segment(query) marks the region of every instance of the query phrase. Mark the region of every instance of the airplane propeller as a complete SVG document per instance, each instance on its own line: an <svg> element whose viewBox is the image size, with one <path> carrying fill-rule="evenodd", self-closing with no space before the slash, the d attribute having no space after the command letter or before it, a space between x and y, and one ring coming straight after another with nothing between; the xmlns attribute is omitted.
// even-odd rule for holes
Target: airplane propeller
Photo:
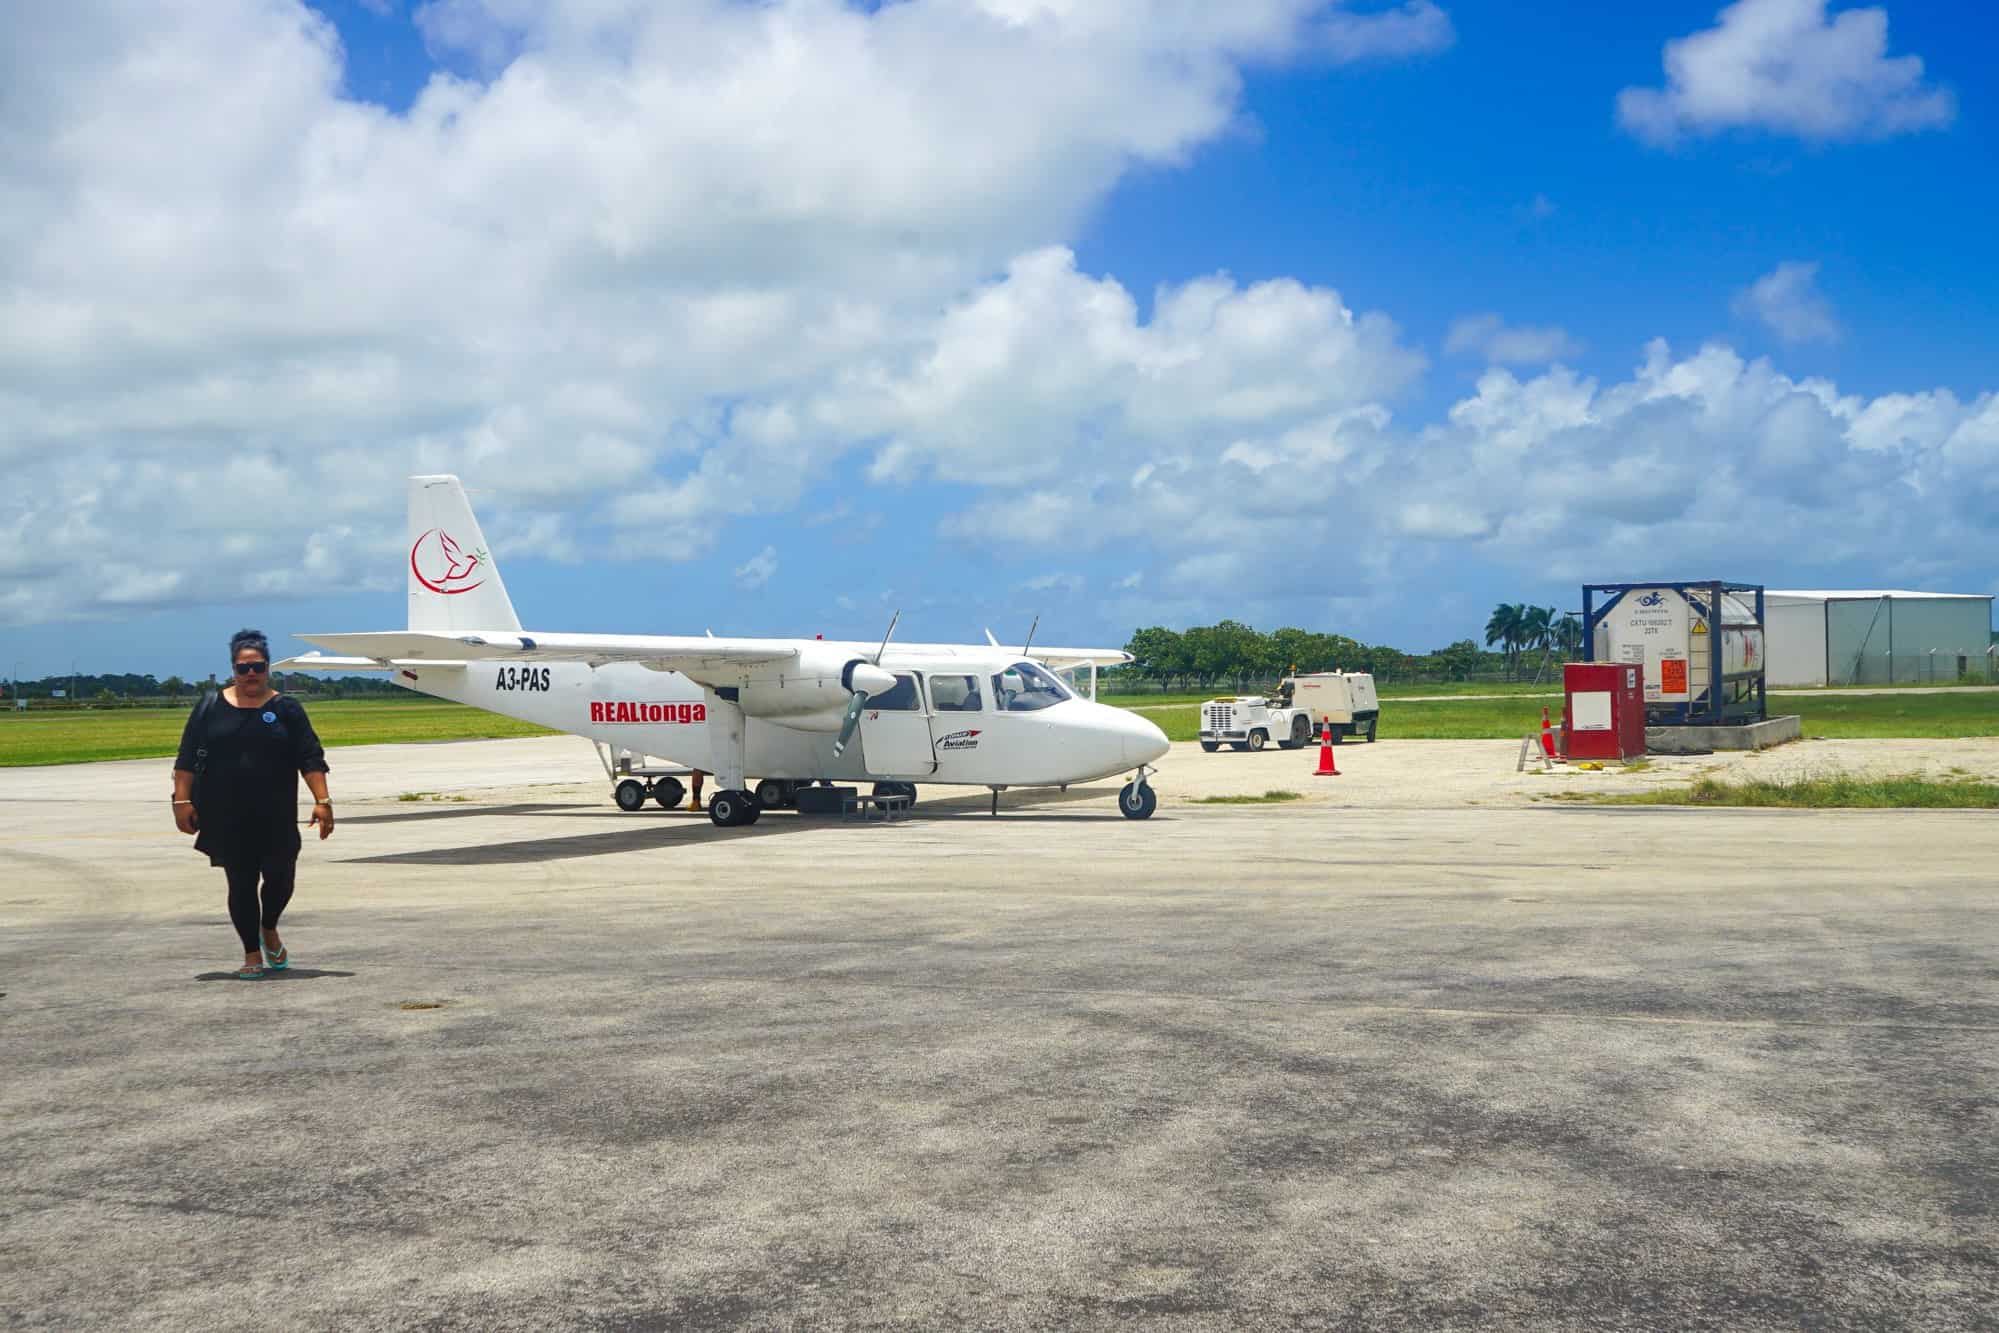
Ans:
<svg viewBox="0 0 1999 1333"><path fill-rule="evenodd" d="M833 756L839 757L853 738L870 697L893 689L897 682L893 674L881 668L879 664L899 620L899 610L894 616L872 663L859 657L847 664L842 673L842 685L852 693L843 716L841 728L832 748Z"/></svg>

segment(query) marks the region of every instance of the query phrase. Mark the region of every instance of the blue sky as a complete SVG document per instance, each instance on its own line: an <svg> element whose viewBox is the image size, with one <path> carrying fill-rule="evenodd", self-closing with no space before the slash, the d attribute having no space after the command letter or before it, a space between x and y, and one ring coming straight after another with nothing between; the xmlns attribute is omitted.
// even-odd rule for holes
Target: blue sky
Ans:
<svg viewBox="0 0 1999 1333"><path fill-rule="evenodd" d="M760 171L746 223L685 261L701 201L661 203L684 174L621 164L543 193L515 181L599 151L562 113L660 63L727 64L741 11L700 0L701 19L662 33L646 18L580 33L561 5L326 1L310 40L224 13L193 35L111 14L70 51L75 85L4 107L49 143L94 86L127 116L172 92L115 89L120 48L243 41L332 76L320 103L246 87L258 133L197 115L246 165L212 183L213 203L243 213L242 236L188 224L215 288L182 290L179 309L241 301L210 337L101 363L58 346L0 349L0 379L38 377L17 449L101 450L106 468L50 473L39 501L15 502L14 602L0 604L0 669L202 671L240 622L283 634L399 624L400 475L445 466L466 475L525 622L551 628L870 636L900 607L908 637L1018 635L1038 612L1044 639L1121 643L1137 625L1238 618L1327 629L1420 652L1475 633L1498 599L1574 605L1579 582L1653 576L1990 591L1999 445L1999 267L1988 258L1995 204L1992 67L1999 17L1976 4L1697 3L1391 6L1275 0L1255 31L1161 33L1134 1L1129 32L1034 29L1043 61L1108 64L1115 108L1074 114L1043 86L963 100L907 84L936 142L907 142L896 119L848 165L870 207L787 187L783 112L686 129L686 109L636 133L633 163L697 162L713 192ZM1014 40L971 0L824 20L795 3L808 83L863 42L933 43L931 62ZM116 326L142 327L127 289L88 290L89 230L57 210L30 239L59 257L15 274L17 286ZM186 451L238 459L206 488L214 513L116 511L90 477L139 492ZM504 130L420 138L407 122L440 71L494 120L513 89ZM353 170L425 151L398 198L266 166L291 154ZM80 569L65 539L151 550L96 601L62 593ZM1667 44L1687 41L1701 84L1672 103L1677 129L1619 110L1627 90L1669 90ZM167 220L200 207L124 159L82 163ZM329 260L242 256L304 215L332 218ZM167 369L151 379L131 367L171 356L255 407L193 411ZM1169 295L1221 277L1236 320L1189 326ZM57 433L66 382L80 403L130 398L129 412ZM1730 57L1752 48L1786 75L1752 95L1730 86ZM424 284L495 232L506 244L461 286ZM1153 410L1159 364L1203 387L1183 411ZM799 314L734 338L746 294ZM426 243L440 248L382 292L356 291ZM607 372L656 336L668 359ZM1884 53L1853 34L1875 13L1888 24ZM532 386L539 367L574 353L580 368ZM1151 57L1199 72L1177 89ZM997 327L1019 344L985 367Z"/></svg>

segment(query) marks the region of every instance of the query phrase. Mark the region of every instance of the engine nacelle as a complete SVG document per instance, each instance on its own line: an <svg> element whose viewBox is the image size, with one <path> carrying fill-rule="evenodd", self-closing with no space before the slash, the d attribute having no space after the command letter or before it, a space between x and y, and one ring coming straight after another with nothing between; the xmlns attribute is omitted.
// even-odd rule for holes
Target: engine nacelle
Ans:
<svg viewBox="0 0 1999 1333"><path fill-rule="evenodd" d="M746 716L806 731L832 734L839 732L847 708L856 690L875 696L895 687L895 675L860 658L836 651L806 651L794 662L755 668L739 690L738 701Z"/></svg>

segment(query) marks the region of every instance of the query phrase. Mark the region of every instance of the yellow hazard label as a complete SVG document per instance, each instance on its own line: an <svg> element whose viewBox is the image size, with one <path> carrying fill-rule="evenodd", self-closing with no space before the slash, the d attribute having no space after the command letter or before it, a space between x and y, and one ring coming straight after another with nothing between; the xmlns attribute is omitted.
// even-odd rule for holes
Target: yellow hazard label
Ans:
<svg viewBox="0 0 1999 1333"><path fill-rule="evenodd" d="M1697 621L1693 624L1691 633L1697 635L1705 635L1709 632L1705 622Z"/></svg>

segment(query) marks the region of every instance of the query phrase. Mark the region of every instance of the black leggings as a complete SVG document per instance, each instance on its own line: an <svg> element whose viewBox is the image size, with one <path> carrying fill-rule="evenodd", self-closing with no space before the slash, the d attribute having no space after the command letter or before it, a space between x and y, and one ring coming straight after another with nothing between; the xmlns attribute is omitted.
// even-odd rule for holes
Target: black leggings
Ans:
<svg viewBox="0 0 1999 1333"><path fill-rule="evenodd" d="M296 861L288 861L226 865L230 917L247 954L261 949L261 929L275 929L280 916L292 897L295 883ZM260 872L263 880L261 915L259 905L258 882Z"/></svg>

